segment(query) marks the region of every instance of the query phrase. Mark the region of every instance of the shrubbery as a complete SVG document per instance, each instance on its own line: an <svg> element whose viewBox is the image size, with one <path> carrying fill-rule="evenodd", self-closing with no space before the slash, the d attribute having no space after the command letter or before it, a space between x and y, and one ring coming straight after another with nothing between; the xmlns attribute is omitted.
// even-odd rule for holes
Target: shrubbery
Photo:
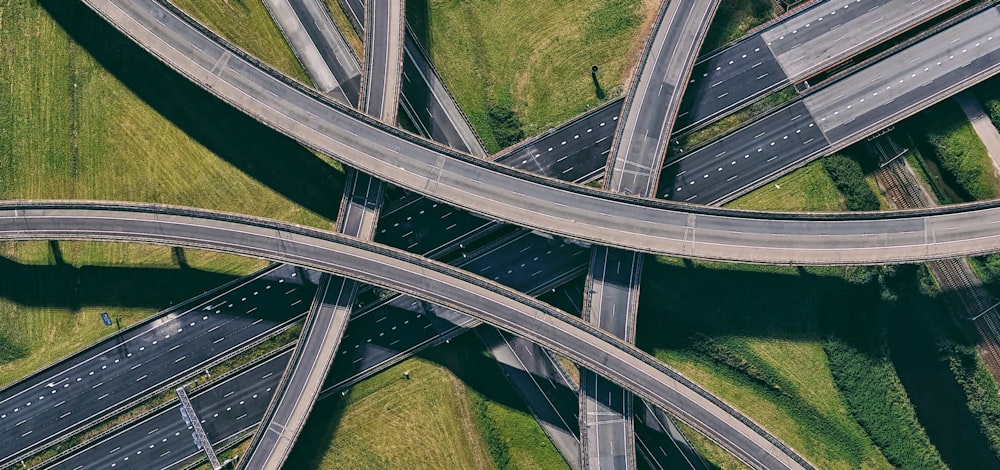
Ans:
<svg viewBox="0 0 1000 470"><path fill-rule="evenodd" d="M921 469L946 468L940 456L921 428L909 399L882 345L871 351L862 351L839 339L832 338L823 343L833 377L850 411L894 467Z"/></svg>
<svg viewBox="0 0 1000 470"><path fill-rule="evenodd" d="M993 199L997 197L997 185L994 175L994 170L985 146L976 134L968 120L953 102L945 102L933 108L935 118L925 120L930 130L926 133L926 141L934 150L941 165L967 194L977 200Z"/></svg>
<svg viewBox="0 0 1000 470"><path fill-rule="evenodd" d="M487 109L487 116L489 120L492 132L500 148L506 148L523 140L525 136L520 119L510 104L505 101L501 101L490 104Z"/></svg>
<svg viewBox="0 0 1000 470"><path fill-rule="evenodd" d="M837 188L844 196L847 209L853 211L878 210L880 207L878 199L865 179L864 173L860 165L854 160L842 155L833 155L821 160L825 169L835 184Z"/></svg>

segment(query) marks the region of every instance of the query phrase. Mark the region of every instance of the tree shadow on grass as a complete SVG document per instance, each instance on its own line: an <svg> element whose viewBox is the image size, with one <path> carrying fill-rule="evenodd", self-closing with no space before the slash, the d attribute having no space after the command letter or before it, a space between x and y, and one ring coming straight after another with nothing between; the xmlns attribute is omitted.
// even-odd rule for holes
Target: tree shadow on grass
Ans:
<svg viewBox="0 0 1000 470"><path fill-rule="evenodd" d="M336 220L344 181L343 175L293 140L263 125L203 90L159 61L116 30L81 2L58 0L38 0L40 4L74 41L82 47L111 74L153 109L199 143L235 167L297 204L330 220Z"/></svg>

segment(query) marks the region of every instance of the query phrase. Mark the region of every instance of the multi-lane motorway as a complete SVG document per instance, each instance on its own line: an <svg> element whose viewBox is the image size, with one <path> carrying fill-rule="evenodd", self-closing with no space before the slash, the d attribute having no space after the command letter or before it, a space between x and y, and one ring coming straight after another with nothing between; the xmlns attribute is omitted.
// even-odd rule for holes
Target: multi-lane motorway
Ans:
<svg viewBox="0 0 1000 470"><path fill-rule="evenodd" d="M71 432L93 420L160 389L176 380L236 351L256 338L261 338L302 316L316 287L301 278L294 267L266 271L242 283L211 294L182 310L172 311L138 328L113 337L42 371L0 393L0 428L6 437L0 445L0 466L7 463L42 444Z"/></svg>
<svg viewBox="0 0 1000 470"><path fill-rule="evenodd" d="M820 71L847 60L862 51L930 20L936 16L967 2L963 0L830 0L804 9L766 29L699 61L689 82L675 130L682 131L709 122L714 118L736 109L773 90L806 79Z"/></svg>
<svg viewBox="0 0 1000 470"><path fill-rule="evenodd" d="M1000 70L1000 35L996 30L1000 13L995 7L975 15L819 90L719 140L668 163L661 180L661 196L676 200L709 204L728 200L807 162L845 147L861 138L902 119Z"/></svg>

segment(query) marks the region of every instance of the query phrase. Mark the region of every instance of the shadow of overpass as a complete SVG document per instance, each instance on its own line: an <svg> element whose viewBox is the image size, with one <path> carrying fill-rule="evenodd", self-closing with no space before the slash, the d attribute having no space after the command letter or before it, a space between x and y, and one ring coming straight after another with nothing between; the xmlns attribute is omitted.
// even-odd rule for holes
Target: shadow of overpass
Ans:
<svg viewBox="0 0 1000 470"><path fill-rule="evenodd" d="M38 2L67 34L120 82L153 109L196 141L233 166L297 204L333 221L337 217L344 180L344 175L291 139L263 125L213 96L163 64L120 33L79 1L41 0Z"/></svg>

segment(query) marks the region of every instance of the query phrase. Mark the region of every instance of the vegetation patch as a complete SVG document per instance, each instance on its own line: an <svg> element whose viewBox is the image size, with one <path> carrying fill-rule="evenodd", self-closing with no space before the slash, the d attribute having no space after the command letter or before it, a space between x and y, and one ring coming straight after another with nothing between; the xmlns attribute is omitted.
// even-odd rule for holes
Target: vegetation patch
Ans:
<svg viewBox="0 0 1000 470"><path fill-rule="evenodd" d="M566 468L565 462L502 375L500 369L475 336L465 335L423 354L421 358L408 360L360 383L340 398L318 403L289 459L289 465L299 468L466 468L473 469L536 468L541 469ZM404 378L404 371L410 371L410 379Z"/></svg>
<svg viewBox="0 0 1000 470"><path fill-rule="evenodd" d="M727 204L727 207L739 209L788 211L827 212L835 212L844 210L843 197L820 162L813 162L782 177L775 181L750 192Z"/></svg>
<svg viewBox="0 0 1000 470"><path fill-rule="evenodd" d="M824 168L839 191L844 197L844 204L849 211L872 211L879 210L880 204L875 192L870 187L861 166L855 159L839 154L835 154L820 160Z"/></svg>
<svg viewBox="0 0 1000 470"><path fill-rule="evenodd" d="M904 294L899 285L915 286L918 282L909 268L899 275L896 268L797 268L769 266L745 266L659 258L646 264L637 344L736 406L821 468L885 468L915 461L935 467L941 460L922 426L928 408L916 410L909 397L924 394L923 385L901 380L886 337L887 315L900 315L913 309L913 303L901 304L901 297L913 297L915 303L924 302L913 286ZM724 296L714 294L717 285L727 288ZM865 401L878 397L883 406Z"/></svg>
<svg viewBox="0 0 1000 470"><path fill-rule="evenodd" d="M406 2L408 22L489 151L495 152L507 146L520 133L512 130L523 129L523 135L536 135L620 94L636 58L628 52L638 46L640 25L653 8L644 9L641 0L583 0L571 4L558 0L520 0L504 1L415 0ZM597 84L591 78L592 65L598 65ZM517 119L507 118L510 111Z"/></svg>
<svg viewBox="0 0 1000 470"><path fill-rule="evenodd" d="M283 37L281 32L270 16L263 2L238 0L230 1L208 0L170 0L177 6L205 25L231 42L278 70L306 84L312 84L304 69Z"/></svg>
<svg viewBox="0 0 1000 470"><path fill-rule="evenodd" d="M984 108L996 128L1000 128L1000 77L994 77L980 84L973 88L974 92L981 101Z"/></svg>
<svg viewBox="0 0 1000 470"><path fill-rule="evenodd" d="M770 1L766 0L722 0L705 38L702 48L702 53L706 53L717 49L730 42L740 38L753 28L758 26L774 18L775 14Z"/></svg>
<svg viewBox="0 0 1000 470"><path fill-rule="evenodd" d="M922 135L918 131L923 129L924 142L949 178L972 200L984 200L996 198L1000 193L991 162L986 149L966 117L952 100L947 100L910 119L909 125L916 135Z"/></svg>
<svg viewBox="0 0 1000 470"><path fill-rule="evenodd" d="M740 127L754 119L796 98L797 94L792 86L790 86L769 94L762 99L755 101L739 110L714 121L708 125L679 137L678 143L669 150L673 156L677 156L677 149L686 149L690 151L730 132Z"/></svg>

